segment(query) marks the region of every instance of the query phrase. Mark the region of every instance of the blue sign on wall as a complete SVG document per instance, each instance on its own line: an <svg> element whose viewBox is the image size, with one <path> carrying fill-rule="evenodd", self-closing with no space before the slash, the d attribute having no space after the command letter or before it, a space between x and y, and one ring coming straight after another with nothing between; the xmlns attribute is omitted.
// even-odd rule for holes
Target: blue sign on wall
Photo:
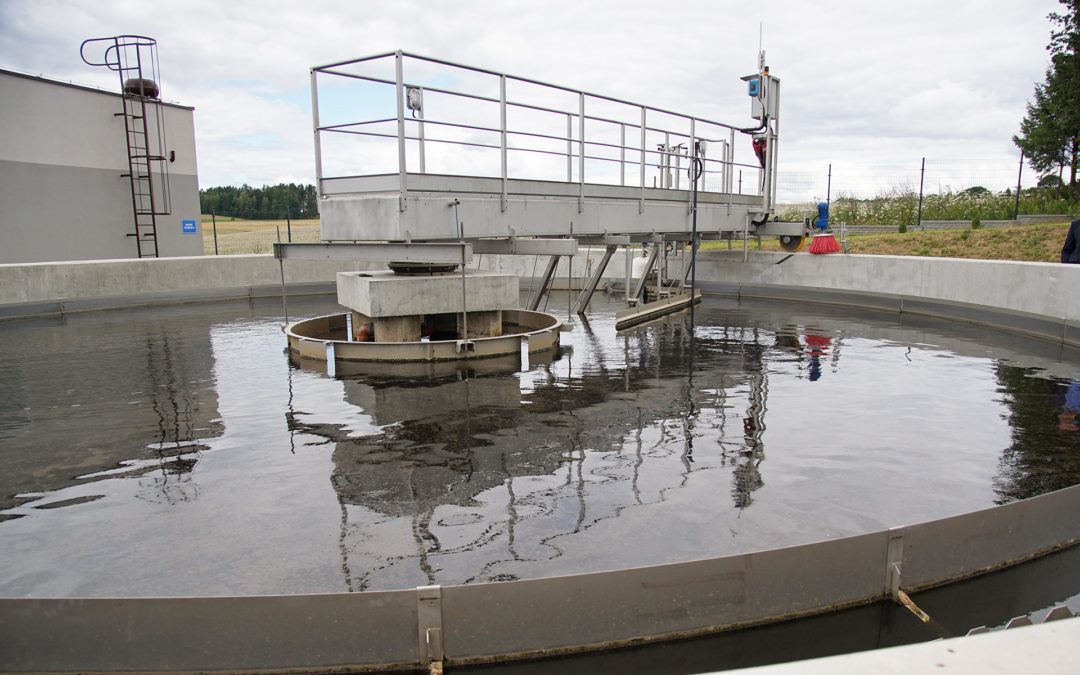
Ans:
<svg viewBox="0 0 1080 675"><path fill-rule="evenodd" d="M182 220L182 233L196 233L196 220Z"/></svg>

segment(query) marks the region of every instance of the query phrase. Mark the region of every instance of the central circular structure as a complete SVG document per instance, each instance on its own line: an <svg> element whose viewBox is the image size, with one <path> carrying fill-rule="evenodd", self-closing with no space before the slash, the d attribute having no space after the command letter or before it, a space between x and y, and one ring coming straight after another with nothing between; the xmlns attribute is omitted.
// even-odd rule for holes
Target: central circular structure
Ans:
<svg viewBox="0 0 1080 675"><path fill-rule="evenodd" d="M521 355L511 369L528 368L528 355L557 348L561 321L546 313L517 309L519 282L517 276L471 270L452 275L455 264L398 262L389 264L390 271L340 272L336 278L338 302L352 312L295 322L286 328L290 351L300 357L324 361L397 362L430 362Z"/></svg>

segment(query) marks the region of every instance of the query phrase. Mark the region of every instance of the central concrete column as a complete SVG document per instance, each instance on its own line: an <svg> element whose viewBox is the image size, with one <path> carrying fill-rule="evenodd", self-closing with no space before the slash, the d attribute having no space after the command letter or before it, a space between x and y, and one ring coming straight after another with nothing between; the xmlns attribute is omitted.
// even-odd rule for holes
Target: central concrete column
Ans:
<svg viewBox="0 0 1080 675"><path fill-rule="evenodd" d="M374 339L378 342L415 342L420 340L422 317L418 315L408 315L406 316L384 317L374 319Z"/></svg>
<svg viewBox="0 0 1080 675"><path fill-rule="evenodd" d="M493 310L491 311L471 311L467 313L468 334L467 338L496 337L502 335L502 310ZM463 328L460 312L458 316L458 335L463 335Z"/></svg>

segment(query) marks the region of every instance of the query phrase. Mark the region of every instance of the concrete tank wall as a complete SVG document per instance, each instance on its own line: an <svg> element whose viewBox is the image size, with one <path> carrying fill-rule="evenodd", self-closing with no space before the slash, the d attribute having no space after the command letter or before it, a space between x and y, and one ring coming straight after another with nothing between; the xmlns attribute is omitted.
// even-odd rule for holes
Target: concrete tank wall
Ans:
<svg viewBox="0 0 1080 675"><path fill-rule="evenodd" d="M47 314L139 304L152 304L191 300L273 295L281 295L281 268L277 260L268 255L223 256L43 263L16 265L0 265L0 319L21 316ZM286 282L292 292L316 291L332 293L336 272L365 269L362 263L347 261L285 261L284 266Z"/></svg>
<svg viewBox="0 0 1080 675"><path fill-rule="evenodd" d="M742 262L742 252L706 251L698 255L698 279L725 284L745 284L807 287L870 293L884 293L988 306L1064 319L1080 320L1080 266L1046 263L897 256L787 254L764 252L751 253L747 262Z"/></svg>
<svg viewBox="0 0 1080 675"><path fill-rule="evenodd" d="M895 256L822 255L755 252L744 263L742 252L709 251L699 254L697 279L704 292L751 297L789 298L864 307L873 306L892 311L926 314L965 321L1003 326L1019 332L1080 347L1080 266L1048 263Z"/></svg>
<svg viewBox="0 0 1080 675"><path fill-rule="evenodd" d="M989 307L1025 332L1080 343L1080 266L1045 263L883 256L788 254L756 252L744 263L741 252L707 251L699 254L697 280L704 291L729 295L787 297L842 304L873 305L896 311L923 311L965 320ZM260 294L280 294L279 262L267 254L234 256L204 256L184 258L0 265L0 317L39 313L48 304L63 300L68 310L118 304L130 300L142 303ZM382 267L373 263L285 260L286 283L332 292L336 272ZM525 278L542 274L545 261L519 256L486 256L469 266L515 273ZM574 265L574 276L579 279L586 269L585 257L599 258L597 250L580 253ZM620 279L625 265L621 251L612 260L607 277ZM678 269L678 261L670 261L671 269Z"/></svg>

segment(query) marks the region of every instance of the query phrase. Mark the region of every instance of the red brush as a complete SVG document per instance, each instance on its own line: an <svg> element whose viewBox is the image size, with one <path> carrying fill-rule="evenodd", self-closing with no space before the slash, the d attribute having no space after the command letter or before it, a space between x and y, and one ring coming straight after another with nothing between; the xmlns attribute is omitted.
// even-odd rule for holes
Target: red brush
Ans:
<svg viewBox="0 0 1080 675"><path fill-rule="evenodd" d="M834 235L827 233L822 233L813 235L813 240L808 250L812 254L822 254L839 252L841 248Z"/></svg>

